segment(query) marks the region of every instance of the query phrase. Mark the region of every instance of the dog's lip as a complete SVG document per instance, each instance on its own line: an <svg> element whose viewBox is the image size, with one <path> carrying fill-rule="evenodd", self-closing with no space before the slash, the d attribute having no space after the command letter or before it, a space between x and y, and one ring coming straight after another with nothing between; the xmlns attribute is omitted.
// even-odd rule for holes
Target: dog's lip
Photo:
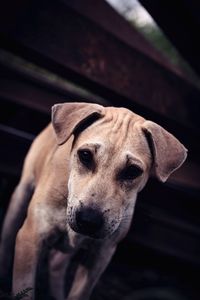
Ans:
<svg viewBox="0 0 200 300"><path fill-rule="evenodd" d="M107 235L102 233L103 232L95 233L97 234L87 233L89 234L80 232L74 223L68 222L69 225L72 230L78 234L82 236L86 236L85 237L94 239L98 240L105 239Z"/></svg>

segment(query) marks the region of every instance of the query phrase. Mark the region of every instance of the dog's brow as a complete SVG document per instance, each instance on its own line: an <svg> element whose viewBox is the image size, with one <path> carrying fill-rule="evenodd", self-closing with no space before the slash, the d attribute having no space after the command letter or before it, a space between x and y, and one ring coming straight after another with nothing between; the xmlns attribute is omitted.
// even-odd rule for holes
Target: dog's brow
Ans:
<svg viewBox="0 0 200 300"><path fill-rule="evenodd" d="M87 143L85 144L84 144L80 147L83 148L89 148L94 149L95 152L99 151L98 150L102 145L99 143Z"/></svg>
<svg viewBox="0 0 200 300"><path fill-rule="evenodd" d="M133 163L137 165L142 168L144 167L143 164L143 162L137 157L131 153L126 153L126 162L129 163Z"/></svg>

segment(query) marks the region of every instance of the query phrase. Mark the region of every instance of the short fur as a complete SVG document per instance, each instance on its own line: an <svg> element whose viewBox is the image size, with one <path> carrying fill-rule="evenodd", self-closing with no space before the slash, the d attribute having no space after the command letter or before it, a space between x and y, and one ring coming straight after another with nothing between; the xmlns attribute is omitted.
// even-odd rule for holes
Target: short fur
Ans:
<svg viewBox="0 0 200 300"><path fill-rule="evenodd" d="M15 246L15 253L13 273L13 293L32 286L33 290L26 299L33 299L37 268L41 255L45 251L51 251L50 272L51 294L58 300L84 300L88 299L97 280L108 264L114 252L119 241L123 239L129 230L138 192L142 190L148 180L150 171L154 167L157 178L164 182L172 172L179 168L186 158L187 150L176 138L154 122L148 121L136 114L124 108L105 107L96 104L80 103L65 103L55 105L52 109L52 122L34 141L25 160L21 180L12 197L10 205L5 221L1 237L0 254L0 277L7 276L11 261L12 253ZM92 237L87 231L83 234L77 224L77 212L87 207L103 217L103 225ZM65 274L72 258L82 247L87 247L86 264L81 263L77 268L73 283L68 295L64 295ZM88 149L93 156L93 168L87 168L80 160L79 154L80 149ZM129 165L133 165L140 169L141 173L133 179L122 179L123 170Z"/></svg>

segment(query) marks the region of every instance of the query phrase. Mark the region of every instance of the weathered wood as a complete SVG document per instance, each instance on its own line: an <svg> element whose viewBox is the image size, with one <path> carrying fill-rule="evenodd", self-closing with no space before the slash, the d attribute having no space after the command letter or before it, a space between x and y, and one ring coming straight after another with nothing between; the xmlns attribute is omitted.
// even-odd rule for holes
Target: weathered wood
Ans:
<svg viewBox="0 0 200 300"><path fill-rule="evenodd" d="M49 113L52 105L59 102L62 98L64 102L65 97L68 99L72 99L69 94L63 91L57 91L50 85L46 85L40 80L35 78L35 80L26 74L23 74L14 69L10 69L0 64L0 94L1 98L14 101L13 102L19 103L36 110L46 112L44 113Z"/></svg>
<svg viewBox="0 0 200 300"><path fill-rule="evenodd" d="M179 123L192 128L199 127L199 118L197 118L197 111L199 108L199 90L195 89L194 87L171 72L165 69L148 57L108 32L93 21L79 13L67 5L67 1L43 0L41 1L29 1L29 3L18 9L12 21L8 18L1 19L0 24L0 30L2 46L8 49L11 49L43 66L47 67L66 77L87 87L110 100L114 104L128 106L133 108L135 106L144 111L144 114L149 111L157 113L163 117L175 120ZM1 14L5 13L2 8Z"/></svg>
<svg viewBox="0 0 200 300"><path fill-rule="evenodd" d="M66 4L81 14L85 16L116 37L132 47L132 48L136 49L147 56L151 58L168 69L184 77L181 70L180 70L169 62L165 56L159 51L133 26L120 15L114 11L112 7L105 1L99 0L95 1L95 6L93 0L89 0L85 1L79 0L74 1L72 0L67 0Z"/></svg>

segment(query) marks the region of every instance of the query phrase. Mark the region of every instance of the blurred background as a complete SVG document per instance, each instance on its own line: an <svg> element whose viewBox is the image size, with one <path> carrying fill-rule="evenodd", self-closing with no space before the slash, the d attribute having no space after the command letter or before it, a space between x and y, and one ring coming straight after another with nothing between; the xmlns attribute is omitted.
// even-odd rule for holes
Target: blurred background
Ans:
<svg viewBox="0 0 200 300"><path fill-rule="evenodd" d="M177 137L190 150L187 162L164 184L159 183L155 178L151 178L146 187L139 195L130 232L120 245L111 263L98 284L92 296L92 300L200 300L199 278L200 274L200 151L200 46L199 42L200 22L200 4L193 0L160 1L140 0L95 0L75 0L8 0L0 5L0 227L8 207L10 196L19 178L24 157L33 139L50 120L50 109L53 104L68 101L80 101L95 102L105 105L124 106L163 126ZM46 297L45 292L41 299Z"/></svg>

